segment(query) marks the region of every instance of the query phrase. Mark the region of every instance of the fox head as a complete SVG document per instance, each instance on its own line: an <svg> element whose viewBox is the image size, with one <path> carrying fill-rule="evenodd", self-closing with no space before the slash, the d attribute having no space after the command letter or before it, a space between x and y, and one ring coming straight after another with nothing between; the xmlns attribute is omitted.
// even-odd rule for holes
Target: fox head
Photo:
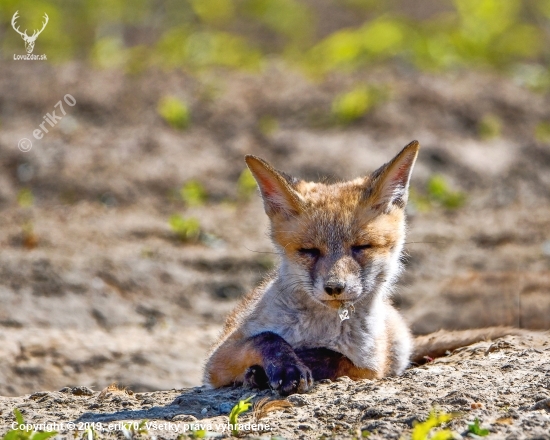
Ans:
<svg viewBox="0 0 550 440"><path fill-rule="evenodd" d="M265 210L271 221L271 237L282 258L283 282L293 291L298 290L305 293L312 300L331 308L338 308L344 304L353 304L386 291L399 273L401 254L405 236L405 206L407 201L410 176L418 153L419 143L414 141L409 144L394 158L368 176L346 182L327 184L303 181L276 170L263 160L254 156L246 156L246 162L256 180L262 196Z"/></svg>

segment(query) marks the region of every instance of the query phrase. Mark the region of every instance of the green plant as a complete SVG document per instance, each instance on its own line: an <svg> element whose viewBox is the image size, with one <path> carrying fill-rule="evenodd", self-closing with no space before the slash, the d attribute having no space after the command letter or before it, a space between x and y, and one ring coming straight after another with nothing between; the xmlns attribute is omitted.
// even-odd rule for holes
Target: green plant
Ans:
<svg viewBox="0 0 550 440"><path fill-rule="evenodd" d="M276 118L269 116L262 116L258 122L258 126L260 130L261 133L265 135L269 135L276 131L278 128L278 122Z"/></svg>
<svg viewBox="0 0 550 440"><path fill-rule="evenodd" d="M256 182L252 174L248 168L245 168L240 175L238 180L237 187L239 196L244 199L248 199L256 190L257 186Z"/></svg>
<svg viewBox="0 0 550 440"><path fill-rule="evenodd" d="M346 124L355 121L363 116L382 101L387 100L388 91L385 87L365 86L359 86L346 93L340 95L335 98L332 103L332 113L340 123Z"/></svg>
<svg viewBox="0 0 550 440"><path fill-rule="evenodd" d="M349 92L336 97L332 104L332 112L341 123L350 123L362 117L373 106L372 98L367 88L363 87L359 87Z"/></svg>
<svg viewBox="0 0 550 440"><path fill-rule="evenodd" d="M450 414L442 412L432 409L427 420L423 422L413 422L413 429L411 435L411 440L450 440L454 438L454 434L452 430L445 429L432 432L432 429L438 427L451 420L454 416Z"/></svg>
<svg viewBox="0 0 550 440"><path fill-rule="evenodd" d="M232 435L237 436L239 432L237 427L238 423L238 419L239 415L249 410L252 405L251 401L255 396L254 394L246 399L239 401L232 409L229 416L229 422L232 427Z"/></svg>
<svg viewBox="0 0 550 440"><path fill-rule="evenodd" d="M31 190L27 188L23 188L18 192L17 197L17 201L20 207L26 208L32 206L34 202L34 198L33 194Z"/></svg>
<svg viewBox="0 0 550 440"><path fill-rule="evenodd" d="M169 225L174 233L183 241L187 241L194 240L198 238L200 234L200 224L198 220L192 217L186 218L178 214L173 214L169 219Z"/></svg>
<svg viewBox="0 0 550 440"><path fill-rule="evenodd" d="M488 114L483 117L479 123L478 128L478 133L481 138L485 140L491 139L500 136L502 131L502 122L500 118L496 115Z"/></svg>
<svg viewBox="0 0 550 440"><path fill-rule="evenodd" d="M189 123L189 110L186 104L182 101L174 97L166 96L159 101L157 109L161 117L172 127L178 129L185 129Z"/></svg>
<svg viewBox="0 0 550 440"><path fill-rule="evenodd" d="M428 180L427 189L429 199L440 204L447 209L455 209L463 205L465 201L465 195L461 192L450 190L446 179L440 175L434 175Z"/></svg>
<svg viewBox="0 0 550 440"><path fill-rule="evenodd" d="M233 18L235 11L234 3L230 0L192 0L190 2L195 13L203 22L214 24L222 24L227 22Z"/></svg>
<svg viewBox="0 0 550 440"><path fill-rule="evenodd" d="M476 417L473 423L468 425L468 433L470 433L474 434L478 436L485 436L489 435L490 431L486 429L481 428L479 419L477 418Z"/></svg>
<svg viewBox="0 0 550 440"><path fill-rule="evenodd" d="M185 202L188 206L199 206L203 205L206 200L208 196L206 191L203 185L199 181L191 180L184 184L180 190L180 196Z"/></svg>
<svg viewBox="0 0 550 440"><path fill-rule="evenodd" d="M193 428L191 433L191 437L194 438L205 438L209 432L205 429L198 428L200 429Z"/></svg>
<svg viewBox="0 0 550 440"><path fill-rule="evenodd" d="M535 137L538 141L548 143L550 143L550 122L541 122L536 126L535 131Z"/></svg>
<svg viewBox="0 0 550 440"><path fill-rule="evenodd" d="M17 429L13 429L8 431L4 436L2 440L46 440L51 437L55 436L57 433L56 431L46 432L37 432L33 430L20 429L22 425L26 427L24 419L20 411L16 407L13 411L17 424Z"/></svg>

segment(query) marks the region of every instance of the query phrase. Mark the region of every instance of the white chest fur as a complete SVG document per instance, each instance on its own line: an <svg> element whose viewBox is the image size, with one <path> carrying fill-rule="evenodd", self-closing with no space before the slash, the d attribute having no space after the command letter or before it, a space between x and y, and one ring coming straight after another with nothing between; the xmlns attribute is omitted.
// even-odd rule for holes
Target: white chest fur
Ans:
<svg viewBox="0 0 550 440"><path fill-rule="evenodd" d="M250 336L269 331L273 332L281 336L294 348L304 348L325 347L343 354L351 360L356 366L377 371L381 368L380 351L379 344L382 336L385 332L385 303L381 300L374 300L366 307L356 306L355 311L349 310L349 319L342 321L337 310L309 301L304 302L297 298L287 298L277 294L273 286L269 286L262 298L245 321L243 329L245 334Z"/></svg>

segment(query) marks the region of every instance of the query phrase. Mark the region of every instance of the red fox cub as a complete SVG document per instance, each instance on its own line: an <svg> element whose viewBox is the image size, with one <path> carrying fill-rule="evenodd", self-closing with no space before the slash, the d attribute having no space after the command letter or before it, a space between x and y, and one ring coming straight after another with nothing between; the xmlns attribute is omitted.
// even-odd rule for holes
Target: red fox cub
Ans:
<svg viewBox="0 0 550 440"><path fill-rule="evenodd" d="M405 208L410 177L419 149L419 143L413 140L393 159L368 176L346 182L331 184L305 182L278 171L257 156L246 156L246 162L258 184L271 225L271 236L282 261L278 270L247 296L228 318L223 331L206 364L205 382L215 387L241 383L260 388L271 387L284 395L306 392L315 380L346 375L353 379L372 378L400 374L409 364L413 348L412 338L406 323L389 301L392 288L401 270L400 258L405 238Z"/></svg>
<svg viewBox="0 0 550 440"><path fill-rule="evenodd" d="M205 383L217 387L243 383L252 387L277 389L281 395L307 392L314 380L331 379L346 375L355 380L365 378L371 379L401 374L411 361L421 362L425 356L435 357L444 355L447 351L486 339L530 333L520 329L500 327L449 332L441 331L413 339L405 322L389 301L392 288L401 270L400 258L405 238L405 208L410 177L419 149L419 143L413 140L394 158L367 177L330 185L299 180L276 170L260 158L246 155L246 162L258 184L271 225L271 236L281 260L278 270L261 285L245 297L226 322L221 336L213 348L205 369Z"/></svg>

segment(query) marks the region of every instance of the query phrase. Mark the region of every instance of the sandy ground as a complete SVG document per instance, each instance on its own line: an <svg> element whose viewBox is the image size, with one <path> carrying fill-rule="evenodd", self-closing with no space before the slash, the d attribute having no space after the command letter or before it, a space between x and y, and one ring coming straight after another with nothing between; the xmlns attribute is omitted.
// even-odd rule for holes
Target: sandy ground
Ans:
<svg viewBox="0 0 550 440"><path fill-rule="evenodd" d="M292 405L282 408L280 403L267 413L252 410L239 417L240 437L304 439L331 438L357 438L396 439L409 438L415 423L424 421L432 409L453 414L453 419L443 427L454 432L454 438L466 438L468 428L477 418L482 429L488 429L487 439L550 439L550 333L538 335L504 338L472 345L424 366L410 369L401 377L372 381L366 380L355 382L344 376L335 382L321 381L309 394L293 395L284 400ZM209 430L209 434L229 438L227 412L240 400L254 395L254 409L264 399L281 401L276 394L269 391L260 392L238 388L211 391L203 387L157 392L132 394L122 391L94 392L87 387L65 388L58 391L37 393L17 398L0 398L0 415L4 433L14 420L12 409L19 408L28 426L57 422L59 438L87 437L86 429L92 426L99 438L123 438L122 426L128 422L141 427L142 433L133 432L127 427L126 438L189 438L192 428Z"/></svg>

